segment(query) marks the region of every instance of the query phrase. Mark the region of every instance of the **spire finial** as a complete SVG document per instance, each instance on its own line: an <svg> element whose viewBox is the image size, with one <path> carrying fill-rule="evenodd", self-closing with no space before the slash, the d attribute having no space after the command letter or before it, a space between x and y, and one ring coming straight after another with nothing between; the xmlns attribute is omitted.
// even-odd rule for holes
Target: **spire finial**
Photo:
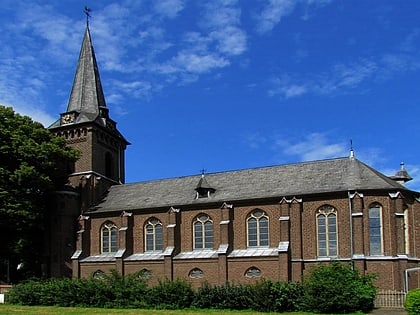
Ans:
<svg viewBox="0 0 420 315"><path fill-rule="evenodd" d="M84 7L84 12L86 16L86 25L89 26L89 18L91 17L90 13L92 10L87 6Z"/></svg>
<svg viewBox="0 0 420 315"><path fill-rule="evenodd" d="M206 171L207 170L203 168L202 170L201 168L201 176L204 177Z"/></svg>
<svg viewBox="0 0 420 315"><path fill-rule="evenodd" d="M354 154L353 146L352 139L350 139L350 158L354 158L355 155Z"/></svg>

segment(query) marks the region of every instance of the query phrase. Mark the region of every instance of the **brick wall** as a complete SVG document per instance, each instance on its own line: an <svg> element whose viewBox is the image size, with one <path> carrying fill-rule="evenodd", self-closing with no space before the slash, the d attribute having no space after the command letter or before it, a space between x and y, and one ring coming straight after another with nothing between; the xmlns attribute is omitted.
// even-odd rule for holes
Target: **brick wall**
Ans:
<svg viewBox="0 0 420 315"><path fill-rule="evenodd" d="M133 210L132 233L133 253L144 253L144 223L153 216L162 222L164 229L164 248L168 245L168 238L166 227L177 220L180 237L175 239L175 255L180 252L188 252L193 250L193 222L200 213L208 214L213 222L214 234L214 250L218 249L221 243L223 229L220 223L230 217L230 228L224 231L229 231L229 250L247 248L247 239L246 218L255 209L261 209L269 218L270 248L278 248L279 242L289 241L289 251L280 253L276 256L228 257L225 261L222 254L211 259L174 259L169 256L169 265L165 267L164 261L130 261L125 263L125 273L131 273L145 268L152 270L155 278L170 276L174 278L189 279L195 286L205 280L212 284L223 284L226 280L237 283L253 281L256 279L246 277L245 273L248 268L255 267L261 271L261 277L276 280L289 280L300 281L310 268L327 259L319 259L317 249L317 236L316 215L319 208L325 205L332 206L337 212L337 221L338 257L330 258L350 262L354 254L358 254L353 265L363 273L378 273L377 285L382 289L392 289L399 290L403 288L403 271L418 265L417 260L409 257L405 259L397 256L399 248L394 241L401 241L401 232L395 226L398 216L394 213L403 206L409 210L411 248L414 254L419 250L415 244L419 244L418 229L414 224L419 221L420 210L419 203L413 200L411 204L394 200L387 194L371 194L349 200L347 193L338 193L327 196L307 197L302 200L290 200L286 202L253 202L248 205L239 205L228 210L218 206L206 207L181 207L180 212L169 214L169 209L141 210ZM368 208L373 203L378 203L382 206L384 255L377 257L369 255L369 227ZM121 220L118 213L106 216L93 216L91 220L91 254L100 254L100 226L107 221L112 221L120 228ZM205 277L191 280L188 273L195 268L202 270ZM87 272L92 272L92 264L90 263L82 268L82 276L87 276ZM222 276L227 271L227 277ZM353 243L351 238L353 233Z"/></svg>

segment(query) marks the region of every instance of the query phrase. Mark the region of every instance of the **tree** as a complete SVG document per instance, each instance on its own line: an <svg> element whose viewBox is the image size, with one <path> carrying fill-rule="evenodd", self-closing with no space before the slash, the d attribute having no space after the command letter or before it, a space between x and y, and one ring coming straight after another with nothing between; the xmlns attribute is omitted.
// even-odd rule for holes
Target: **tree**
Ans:
<svg viewBox="0 0 420 315"><path fill-rule="evenodd" d="M26 116L22 116L14 112L12 108L0 107L0 238L1 242L0 249L0 258L7 262L11 270L15 270L18 263L24 263L31 276L40 276L40 261L47 208L47 197L50 192L66 183L68 167L78 158L79 153L73 149L65 146L65 140L54 135L39 123Z"/></svg>

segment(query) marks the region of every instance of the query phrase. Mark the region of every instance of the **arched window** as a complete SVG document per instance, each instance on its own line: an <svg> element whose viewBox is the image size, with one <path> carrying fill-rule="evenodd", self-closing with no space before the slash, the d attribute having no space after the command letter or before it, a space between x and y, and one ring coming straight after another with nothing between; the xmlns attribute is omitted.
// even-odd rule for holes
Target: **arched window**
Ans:
<svg viewBox="0 0 420 315"><path fill-rule="evenodd" d="M337 246L337 212L333 207L329 206L322 206L317 212L317 227L318 249L318 257L335 257L338 255Z"/></svg>
<svg viewBox="0 0 420 315"><path fill-rule="evenodd" d="M106 222L101 229L101 253L117 252L118 247L117 242L117 227L111 222Z"/></svg>
<svg viewBox="0 0 420 315"><path fill-rule="evenodd" d="M142 279L146 280L150 279L152 275L151 271L145 268L143 268L140 272L140 276L138 276Z"/></svg>
<svg viewBox="0 0 420 315"><path fill-rule="evenodd" d="M210 217L206 214L200 214L196 219L193 224L194 242L194 249L213 249L213 222Z"/></svg>
<svg viewBox="0 0 420 315"><path fill-rule="evenodd" d="M248 243L248 247L269 246L269 225L268 227L269 221L268 217L263 210L256 209L248 216L247 221L247 229Z"/></svg>
<svg viewBox="0 0 420 315"><path fill-rule="evenodd" d="M161 221L155 218L150 218L147 222L145 226L145 247L146 251L161 251L163 247L163 229Z"/></svg>
<svg viewBox="0 0 420 315"><path fill-rule="evenodd" d="M204 273L201 269L197 268L192 269L189 273L189 277L195 279L203 278L204 277Z"/></svg>
<svg viewBox="0 0 420 315"><path fill-rule="evenodd" d="M104 280L106 277L105 273L101 270L98 270L93 273L92 278L96 280Z"/></svg>
<svg viewBox="0 0 420 315"><path fill-rule="evenodd" d="M382 208L379 204L375 203L370 206L368 211L369 217L369 251L370 255L383 255L382 234Z"/></svg>
<svg viewBox="0 0 420 315"><path fill-rule="evenodd" d="M259 268L255 267L251 267L247 269L245 273L245 276L249 278L257 278L261 277L261 270Z"/></svg>

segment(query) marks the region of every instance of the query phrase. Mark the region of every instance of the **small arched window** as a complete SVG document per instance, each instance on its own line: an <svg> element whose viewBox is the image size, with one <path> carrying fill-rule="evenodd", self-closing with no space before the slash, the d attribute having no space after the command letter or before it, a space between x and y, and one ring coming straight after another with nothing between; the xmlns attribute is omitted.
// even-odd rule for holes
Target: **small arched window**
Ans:
<svg viewBox="0 0 420 315"><path fill-rule="evenodd" d="M370 255L383 255L382 236L382 208L379 204L375 203L370 206L368 211L369 217L369 249Z"/></svg>
<svg viewBox="0 0 420 315"><path fill-rule="evenodd" d="M338 255L337 250L337 214L336 210L332 207L326 205L317 210L317 228L318 250L318 257L335 257Z"/></svg>
<svg viewBox="0 0 420 315"><path fill-rule="evenodd" d="M150 218L147 222L144 229L145 231L145 247L146 251L161 251L163 247L163 227L161 221L155 218Z"/></svg>
<svg viewBox="0 0 420 315"><path fill-rule="evenodd" d="M142 279L146 280L150 279L152 275L151 271L145 268L143 268L140 272L139 278L140 277Z"/></svg>
<svg viewBox="0 0 420 315"><path fill-rule="evenodd" d="M261 270L258 268L254 266L249 268L248 268L245 273L245 276L249 278L257 278L261 277Z"/></svg>
<svg viewBox="0 0 420 315"><path fill-rule="evenodd" d="M269 245L269 219L265 212L259 209L256 209L248 216L247 221L247 229L248 243L248 247L260 247L258 246L264 247Z"/></svg>
<svg viewBox="0 0 420 315"><path fill-rule="evenodd" d="M101 252L104 253L117 252L118 248L117 239L117 227L111 222L107 222L102 226L101 231Z"/></svg>
<svg viewBox="0 0 420 315"><path fill-rule="evenodd" d="M106 276L105 277L105 273L101 270L98 270L94 272L92 276L93 279L98 280L104 280Z"/></svg>
<svg viewBox="0 0 420 315"><path fill-rule="evenodd" d="M195 279L203 278L204 277L204 273L201 269L197 268L192 269L189 273L189 277Z"/></svg>
<svg viewBox="0 0 420 315"><path fill-rule="evenodd" d="M194 242L194 249L213 249L213 222L210 217L206 214L200 214L195 220L193 224Z"/></svg>

